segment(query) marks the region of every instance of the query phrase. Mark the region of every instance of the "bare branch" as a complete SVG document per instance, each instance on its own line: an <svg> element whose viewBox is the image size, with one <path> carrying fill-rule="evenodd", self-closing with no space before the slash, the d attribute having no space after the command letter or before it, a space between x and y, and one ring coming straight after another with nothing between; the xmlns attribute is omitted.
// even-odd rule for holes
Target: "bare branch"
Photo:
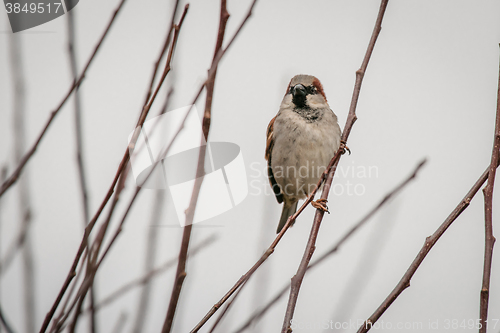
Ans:
<svg viewBox="0 0 500 333"><path fill-rule="evenodd" d="M89 216L88 189L84 164L83 133L81 115L81 107L79 87L76 87L74 93L74 115L76 154L77 168L82 202L83 216L83 227L85 227L89 221ZM76 41L74 11L70 10L67 14L68 46L68 54L73 81L76 82L78 75L76 52ZM94 311L91 311L90 320L90 329L92 333L96 333L96 323ZM91 308L94 309L95 299L95 289L92 285L90 292L90 300ZM87 259L90 260L90 255Z"/></svg>
<svg viewBox="0 0 500 333"><path fill-rule="evenodd" d="M64 283L52 307L46 316L41 328L40 332L45 332L63 296L76 273L76 268L87 244L88 238L97 220L110 198L121 174L124 170L129 160L129 151L127 147L111 185L106 195L94 216L85 229L85 232L78 250L72 265ZM154 96L149 100L148 104L144 106L136 126L142 126L153 103L162 83L170 69L167 60L167 66L160 82ZM125 1L126 0L121 0L108 25L95 50L93 55L87 64L77 84L79 84L83 78L85 72L111 26L119 11L122 7ZM67 96L62 104L56 111L58 111L67 98ZM52 118L55 116L54 112ZM51 120L49 120L48 126Z"/></svg>
<svg viewBox="0 0 500 333"><path fill-rule="evenodd" d="M111 207L106 221L102 226L94 243L93 258L90 269L80 287L75 299L69 309L67 314L56 324L56 330L61 330L65 321L78 301L77 309L73 323L70 327L70 330L74 330L77 319L85 296L89 288L92 284L97 270L121 231L126 218L141 188L137 186L135 192L125 212L117 229L98 262L97 257L113 212L123 186L119 184ZM153 103L165 79L171 68L170 66L173 54L178 38L180 29L188 10L189 6L186 4L184 12L180 20L179 25L175 26L175 33L162 76L152 96L148 102L143 108L141 115L139 119L138 127L142 126ZM85 234L74 262L73 273L81 255L85 246L84 242L88 241L89 228L94 226L96 220L98 216L97 214L85 230ZM127 165L129 156L127 150L121 163ZM135 145L138 134L137 130L131 141L131 145ZM127 172L125 171L120 177L124 182L126 178ZM119 175L121 172L122 164L116 174ZM109 188L112 194L113 188ZM101 209L98 214L102 211Z"/></svg>
<svg viewBox="0 0 500 333"><path fill-rule="evenodd" d="M185 270L190 239L195 211L200 189L203 181L204 167L206 149L205 140L208 141L211 119L211 112L217 65L214 66L215 60L222 47L227 21L229 17L226 7L226 0L221 0L220 20L217 39L211 69L212 69L206 82L207 95L206 96L205 110L202 124L203 136L201 139L196 177L189 206L186 213L186 222L184 227L175 280L171 295L170 300L162 330L162 333L170 333L172 328L175 314L182 287L186 274Z"/></svg>
<svg viewBox="0 0 500 333"><path fill-rule="evenodd" d="M493 203L492 205L494 184L496 172L496 167L499 162L500 138L500 73L499 75L498 89L497 96L497 103L496 118L494 138L494 142L492 150L491 161L488 173L488 180L487 184L483 190L485 210L485 248L483 274L482 286L480 294L480 326L479 333L487 333L487 326L489 295L490 281L492 261L494 243L496 239L493 235L492 213Z"/></svg>
<svg viewBox="0 0 500 333"><path fill-rule="evenodd" d="M88 192L84 166L83 149L83 135L81 115L81 105L79 87L74 88L74 110L76 153L77 164L82 201L84 221L84 228L89 220ZM75 32L74 11L67 11L68 50L68 56L70 64L72 77L73 81L76 82L78 78L78 70L76 54L76 36Z"/></svg>
<svg viewBox="0 0 500 333"><path fill-rule="evenodd" d="M30 232L32 220L30 193L30 183L28 174L21 180L18 193L19 207L20 229L19 236L16 243L14 243L9 252L11 261L18 249L22 249L22 277L24 285L24 301L25 317L24 319L26 332L35 332L35 278L33 252ZM26 132L26 89L22 59L21 43L20 36L12 34L9 39L12 76L14 91L13 120L13 126L14 158L16 164L20 163L25 150Z"/></svg>
<svg viewBox="0 0 500 333"><path fill-rule="evenodd" d="M52 330L58 331L62 330L63 325L76 304L76 309L74 314L74 318L70 325L69 329L70 333L75 331L78 320L85 297L88 290L92 285L94 280L97 269L95 264L99 249L105 234L106 229L109 224L115 207L119 199L121 193L124 187L128 172L128 168L121 176L110 208L106 220L99 231L93 247L88 247L88 254L91 258L87 262L87 267L85 277L80 287L74 300L70 306L68 311L65 316L60 315L58 318L62 319L54 321Z"/></svg>
<svg viewBox="0 0 500 333"><path fill-rule="evenodd" d="M422 262L435 244L448 228L469 205L473 198L488 178L489 172L489 168L485 170L485 171L472 187L463 199L440 226L431 236L427 237L423 246L399 282L393 290L375 311L364 323L358 330L357 333L366 333L373 325L391 305L404 290L410 286L410 281Z"/></svg>
<svg viewBox="0 0 500 333"><path fill-rule="evenodd" d="M156 190L155 198L152 209L152 214L146 241L146 250L144 256L144 270L146 274L153 271L156 259L156 252L158 241L158 233L154 226L159 224L162 214L162 209L165 203L165 190ZM151 292L152 285L150 279L147 279L142 285L143 287L140 296L137 308L137 313L132 332L139 333L143 332L144 323L146 318Z"/></svg>
<svg viewBox="0 0 500 333"><path fill-rule="evenodd" d="M154 278L158 275L168 270L174 266L177 261L177 257L169 260L160 266L150 271L141 277L130 282L124 285L116 290L106 297L96 305L96 311L107 305L111 304L111 303L131 290L137 287L144 285ZM194 256L197 254L203 249L210 245L216 241L217 237L213 236L210 236L199 243L190 250L187 257ZM89 311L91 309L86 309L85 312Z"/></svg>
<svg viewBox="0 0 500 333"><path fill-rule="evenodd" d="M416 166L411 175L384 196L377 205L373 207L370 211L347 232L327 251L310 264L307 269L309 270L324 262L325 260L338 251L340 247L364 225L385 205L395 196L401 192L417 175L420 170L425 164L426 160L424 159ZM288 282L271 300L258 311L251 316L235 333L241 333L253 323L261 318L286 292L290 286Z"/></svg>
<svg viewBox="0 0 500 333"><path fill-rule="evenodd" d="M292 279L291 286L290 295L286 311L282 328L282 333L292 332L290 327L299 293L300 288L309 263L315 249L316 240L324 213L322 209L317 209L310 235L303 257L296 274ZM356 108L363 79L367 67L377 39L381 29L382 22L388 2L388 0L382 0L373 32L361 67L356 73L356 81L346 124L342 135L341 142L346 143L352 127L357 118L356 115ZM328 176L322 193L321 198L326 200L328 196L335 171L341 156L345 148L342 144L332 161L335 161L333 167L328 169Z"/></svg>
<svg viewBox="0 0 500 333"><path fill-rule="evenodd" d="M232 298L226 305L220 314L215 321L209 332L209 333L213 333L218 325L226 314L234 302L235 300L243 289L244 284L245 286L246 281L245 281L241 288L239 288Z"/></svg>
<svg viewBox="0 0 500 333"><path fill-rule="evenodd" d="M145 98L144 105L146 105L150 98L154 84L155 79L162 59L167 49L170 44L170 40L173 29L174 31L175 18L180 0L174 0L174 7L172 13L170 22L170 26L163 46L160 52L158 59L155 64L150 81L150 84Z"/></svg>
<svg viewBox="0 0 500 333"><path fill-rule="evenodd" d="M59 104L52 112L42 131L28 152L23 156L18 165L10 177L4 182L2 184L0 188L0 197L16 182L28 161L33 155L52 122L58 113L69 98L71 94L82 82L85 77L85 74L93 60L109 31L118 13L125 2L125 0L121 0L102 36L85 66L77 81L73 83L61 102Z"/></svg>

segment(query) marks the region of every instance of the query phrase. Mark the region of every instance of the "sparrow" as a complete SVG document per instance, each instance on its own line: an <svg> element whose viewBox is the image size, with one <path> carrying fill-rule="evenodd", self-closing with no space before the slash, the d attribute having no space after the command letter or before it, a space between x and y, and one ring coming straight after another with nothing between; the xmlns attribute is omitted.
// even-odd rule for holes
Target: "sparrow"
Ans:
<svg viewBox="0 0 500 333"><path fill-rule="evenodd" d="M316 77L309 75L296 75L291 79L277 114L270 122L267 128L267 136L265 157L267 161L269 182L278 202L283 204L283 209L277 229L277 234L281 231L290 216L296 212L298 201L307 197L314 189L319 179L338 149L341 143L341 131L335 113L330 109L321 83ZM314 207L327 211L324 199L312 203Z"/></svg>

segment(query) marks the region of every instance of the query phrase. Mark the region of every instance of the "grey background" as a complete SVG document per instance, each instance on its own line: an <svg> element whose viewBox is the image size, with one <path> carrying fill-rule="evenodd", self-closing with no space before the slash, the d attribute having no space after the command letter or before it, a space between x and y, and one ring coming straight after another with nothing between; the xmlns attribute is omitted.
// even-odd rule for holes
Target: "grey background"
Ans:
<svg viewBox="0 0 500 333"><path fill-rule="evenodd" d="M330 214L324 219L317 242L316 256L322 253L412 169L423 156L430 160L415 182L325 264L305 277L294 318L301 323L366 319L395 286L423 244L465 194L490 162L497 94L500 30L499 1L393 1L389 3L381 34L364 80L358 107L358 118L348 142L352 155L342 157L341 166L347 175L334 180L347 188L347 182L363 186L364 195L330 195ZM315 75L322 81L330 105L344 127L355 77L362 60L378 10L379 1L357 1L259 1L250 20L220 66L216 82L210 140L234 142L241 147L249 178L249 197L236 208L206 223L215 227L194 227L192 245L212 234L220 235L218 242L188 261L187 275L173 331L188 332L209 309L260 256L272 240L281 209L275 200L266 181L264 154L266 125L276 112L290 78L300 72ZM152 67L162 44L172 9L166 1L128 1L81 86L86 164L90 189L91 213L96 210L110 184L141 108ZM75 162L72 100L57 117L25 172L30 174L34 220L32 234L36 263L37 324L41 323L64 280L82 236L82 215ZM415 275L410 286L382 318L386 324L438 321L443 332L445 319L477 319L482 273L484 225L483 199L480 192L470 206L440 240ZM27 143L32 143L51 112L69 88L71 79L66 49L66 17L15 35L21 41L27 86ZM182 29L171 76L177 82L171 109L189 104L204 79L212 58L218 24L219 10L218 1L193 1ZM308 207L281 242L273 255L246 287L220 331L231 331L295 274L309 233L314 210ZM154 191L144 191L134 207L123 232L97 276L97 297L104 297L124 283L141 275ZM0 11L0 161L13 167L12 89L8 51L10 30L4 9ZM79 65L86 61L118 1L85 0L75 6ZM7 316L18 331L24 331L20 256L0 282L0 301ZM177 255L182 233L167 199L161 226L156 226L160 241L157 264ZM174 274L173 269L156 280L145 332L158 332L164 320ZM126 331L130 331L138 299L137 289L98 313L100 332L110 332L121 311L128 314ZM13 188L2 198L0 247L3 254L18 230L17 188ZM490 301L490 318L500 319L499 258L495 250ZM280 329L286 305L284 298L258 326L254 332L275 332ZM339 318L343 293L353 293L347 286L354 281L364 289L348 318ZM228 1L229 18L227 36L232 36L250 2ZM362 179L349 171L376 166L378 173ZM494 200L495 235L499 229L498 198L500 194L496 189ZM380 252L370 265L359 264L362 259L378 247ZM167 90L163 90L151 114L156 116ZM125 199L131 194L133 179L128 179ZM81 320L80 331L86 331L87 320ZM298 329L293 332L315 332L320 330ZM117 209L123 211L126 200L122 200ZM252 185L268 192L259 193ZM203 109L202 99L196 106Z"/></svg>

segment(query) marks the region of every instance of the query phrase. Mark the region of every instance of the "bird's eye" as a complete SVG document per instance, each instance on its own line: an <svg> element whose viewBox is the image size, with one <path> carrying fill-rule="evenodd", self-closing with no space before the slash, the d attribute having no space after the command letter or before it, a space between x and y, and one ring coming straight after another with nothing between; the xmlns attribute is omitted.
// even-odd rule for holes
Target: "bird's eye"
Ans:
<svg viewBox="0 0 500 333"><path fill-rule="evenodd" d="M308 92L311 94L315 94L316 92L316 88L313 86L309 86L308 88Z"/></svg>
<svg viewBox="0 0 500 333"><path fill-rule="evenodd" d="M294 86L290 86L289 93L292 94L293 94L293 92Z"/></svg>

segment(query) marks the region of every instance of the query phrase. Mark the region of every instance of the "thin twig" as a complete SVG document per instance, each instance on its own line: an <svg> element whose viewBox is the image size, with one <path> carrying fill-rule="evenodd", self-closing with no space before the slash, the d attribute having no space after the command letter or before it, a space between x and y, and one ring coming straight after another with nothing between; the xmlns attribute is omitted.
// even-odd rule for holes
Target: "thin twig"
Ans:
<svg viewBox="0 0 500 333"><path fill-rule="evenodd" d="M172 0L175 1L174 6L171 17L169 29L166 38L156 62L153 69L152 75L150 80L150 84L145 97L144 105L146 105L150 98L154 84L155 79L162 59L168 48L170 44L170 40L173 29L174 31L175 18L180 0Z"/></svg>
<svg viewBox="0 0 500 333"><path fill-rule="evenodd" d="M378 308L375 311L363 324L358 330L357 333L364 333L371 329L373 325L391 305L404 290L410 286L410 281L413 276L425 258L432 248L448 228L469 205L471 201L488 178L490 168L488 167L472 187L466 195L434 233L426 238L423 246L399 282Z"/></svg>
<svg viewBox="0 0 500 333"><path fill-rule="evenodd" d="M24 319L26 332L35 332L35 298L34 265L33 252L30 232L32 221L32 216L30 198L30 184L28 175L24 175L26 176L21 180L18 193L19 207L19 215L21 222L21 226L17 244L14 244L11 252L13 258L18 249L22 249L22 276L24 284L24 301L25 317ZM14 152L15 163L18 164L22 159L26 144L26 88L22 60L21 43L20 36L12 34L9 39L10 43L10 53L12 76L14 91L13 120Z"/></svg>
<svg viewBox="0 0 500 333"><path fill-rule="evenodd" d="M76 157L79 182L82 202L83 216L83 227L85 228L89 220L90 211L88 201L88 191L84 163L83 134L81 114L81 107L79 87L76 87L74 93L74 119L75 133ZM78 75L78 71L76 53L76 38L74 16L74 11L68 11L67 16L68 44L68 54L73 81L76 82ZM94 311L91 311L90 318L90 332L95 333L96 331L96 321ZM90 292L90 300L91 308L94 309L95 299L95 289L92 285ZM90 260L90 256L88 256L88 260Z"/></svg>
<svg viewBox="0 0 500 333"><path fill-rule="evenodd" d="M126 0L121 0L102 36L81 73L78 80L74 82L60 103L52 112L42 131L28 152L23 157L11 176L0 186L0 197L16 182L28 161L33 155L52 122L58 113L69 98L71 94L82 82L85 77L85 74L93 60L112 25L118 13Z"/></svg>
<svg viewBox="0 0 500 333"><path fill-rule="evenodd" d="M332 255L338 251L340 247L360 229L364 225L385 205L395 196L401 192L417 175L420 170L425 164L426 160L424 159L417 165L410 176L409 176L392 190L385 195L372 209L347 232L327 251L319 257L312 263L308 267L309 270L319 265ZM262 317L286 292L289 288L291 284L287 283L270 301L248 319L235 333L241 333L246 329L254 322Z"/></svg>
<svg viewBox="0 0 500 333"><path fill-rule="evenodd" d="M159 224L162 214L162 209L165 203L165 190L157 190L156 193L152 209L152 214L149 228L146 241L146 248L144 262L144 271L146 275L150 272L153 271L156 259L156 252L158 241L158 233L154 226ZM147 312L148 314L148 308L152 285L150 278L143 283L143 285L138 304L136 317L132 332L137 333L143 332L143 328Z"/></svg>
<svg viewBox="0 0 500 333"><path fill-rule="evenodd" d="M84 166L83 149L83 131L82 127L80 94L78 85L74 90L74 118L76 151L76 155L82 203L84 220L84 228L89 220L88 190L87 187L86 174ZM74 16L74 11L68 11L67 16L68 44L68 55L71 69L72 79L76 84L78 77L78 70L76 54L76 38Z"/></svg>
<svg viewBox="0 0 500 333"><path fill-rule="evenodd" d="M311 231L303 257L296 274L292 279L289 299L282 327L282 333L292 332L290 327L299 293L302 282L311 258L315 249L316 240L324 213L322 209L317 209ZM382 22L388 2L388 0L382 0L375 25L364 59L360 68L356 73L356 81L346 124L342 135L341 142L346 143L353 125L356 120L356 108L363 79L365 73L378 36L381 30L381 26ZM327 179L325 183L321 198L326 200L328 196L335 171L341 156L340 154L345 148L341 146L336 155L338 156L334 165L329 171Z"/></svg>
<svg viewBox="0 0 500 333"><path fill-rule="evenodd" d="M76 268L87 244L88 238L92 229L105 206L111 197L119 177L128 162L129 157L128 150L126 150L112 183L105 197L93 218L87 226L76 256L64 283L53 305L47 314L41 327L40 332L45 332L59 304L69 285L76 274ZM44 129L38 139L33 146L31 150L23 159L24 163L19 165L16 172L11 176L12 180L4 182L0 191L0 196L14 183L21 172L23 167L34 153L40 141L54 118L67 100L74 89L81 84L85 74L112 25L114 21L126 0L121 0L114 12L101 38L97 44L83 71L78 81L74 83L65 97L58 107L53 111Z"/></svg>
<svg viewBox="0 0 500 333"><path fill-rule="evenodd" d="M121 221L119 226L98 262L97 261L98 252L101 246L113 211L119 196L122 187L118 185L118 189L109 212L107 221L102 226L94 245L97 250L93 256L92 266L81 285L75 299L69 309L67 314L57 323L56 330L61 330L66 319L78 300L78 304L74 322L75 324L79 314L79 309L87 292L89 287L92 285L95 274L112 245L121 231L126 217L127 216L132 204L140 191L140 187L137 187L132 199ZM138 121L138 129L142 126L152 105L155 100L160 89L167 75L171 69L170 65L178 38L180 28L190 6L186 5L184 12L176 29L165 67L164 71L154 92L148 103L144 106ZM106 198L102 205L102 208L89 224L85 230L86 231L73 265L71 273L73 274L82 252L85 247L84 242L86 242L91 229L90 228L94 226L98 216L109 198ZM118 176L122 171L124 166L128 164L129 154L127 149L117 174ZM138 135L136 130L130 145L135 145ZM125 172L121 176L125 182L127 172ZM108 193L110 196L113 192L113 186ZM75 325L71 325L70 329L74 330ZM67 288L66 283L62 288Z"/></svg>
<svg viewBox="0 0 500 333"><path fill-rule="evenodd" d="M65 316L61 311L61 315L58 316L58 320L54 320L52 331L58 332L62 330L64 324L74 307L75 309L74 318L70 325L69 330L71 333L75 331L76 327L81 311L82 306L87 292L92 285L93 284L97 268L95 264L97 254L93 254L93 252L98 252L100 243L101 245L103 240L105 231L110 222L114 209L119 199L119 197L124 188L126 177L127 179L128 169L120 176L120 180L118 183L116 191L105 222L101 227L94 243L94 246L88 249L88 256L91 256L91 259L87 261L87 265L85 277L77 293Z"/></svg>
<svg viewBox="0 0 500 333"><path fill-rule="evenodd" d="M162 329L162 333L167 333L171 332L174 318L180 294L186 274L185 270L189 245L196 206L203 179L206 149L205 142L208 142L208 137L210 128L212 104L215 81L217 70L217 65L214 66L216 58L222 48L222 45L225 33L227 21L229 17L226 7L226 0L221 0L220 19L217 39L211 68L212 70L206 82L206 87L207 91L206 96L205 110L202 125L203 136L201 140L195 181L189 206L186 212L186 221L183 233L176 275L164 323Z"/></svg>
<svg viewBox="0 0 500 333"><path fill-rule="evenodd" d="M160 266L156 268L151 270L141 277L133 280L127 283L106 297L96 305L96 311L110 304L123 295L135 288L144 285L150 281L158 275L168 270L174 266L177 261L177 257L167 261ZM193 247L188 253L188 257L194 256L200 252L203 249L215 242L217 238L213 235L212 235ZM86 309L85 312L89 311L91 309Z"/></svg>
<svg viewBox="0 0 500 333"><path fill-rule="evenodd" d="M244 286L246 282L242 285L242 287L238 289L238 290L234 295L230 301L228 302L227 303L222 311L215 321L209 332L209 333L213 333L218 325L231 307L235 300L241 292L243 290L243 286Z"/></svg>
<svg viewBox="0 0 500 333"><path fill-rule="evenodd" d="M88 279L90 280L90 286L88 290L92 290L97 269L95 266L99 252L101 246L112 218L114 210L119 200L121 193L125 187L125 183L128 173L126 170L121 176L117 186L116 192L115 192L105 221L101 226L92 247L88 247L88 256L87 267L85 277L83 282ZM74 300L79 300L75 310L74 318L69 328L69 332L72 333L75 331L76 327L86 295L87 291L83 291L80 296ZM94 314L94 303L91 302L91 314ZM56 324L60 327L64 324L64 319L62 321ZM71 305L70 312L72 307Z"/></svg>
<svg viewBox="0 0 500 333"><path fill-rule="evenodd" d="M499 76L497 97L497 101L496 120L494 138L494 142L492 150L491 161L488 174L488 180L487 184L483 190L485 210L485 248L483 274L482 286L480 294L480 324L479 333L487 333L487 326L489 295L490 281L492 261L494 242L495 244L495 238L493 235L492 212L493 204L492 205L494 184L496 172L496 167L499 161L500 139L500 73Z"/></svg>
<svg viewBox="0 0 500 333"><path fill-rule="evenodd" d="M66 294L66 298L60 310L60 312L58 316L54 319L54 324L55 324L60 321L66 312L66 309L70 300L71 300L73 294L76 288L78 280L82 275L83 271L86 266L84 265L80 265L76 274L74 283L71 286L68 293ZM87 248L83 255L83 260L84 262L87 258L88 254L88 248ZM88 264L89 263L87 259L87 266Z"/></svg>

